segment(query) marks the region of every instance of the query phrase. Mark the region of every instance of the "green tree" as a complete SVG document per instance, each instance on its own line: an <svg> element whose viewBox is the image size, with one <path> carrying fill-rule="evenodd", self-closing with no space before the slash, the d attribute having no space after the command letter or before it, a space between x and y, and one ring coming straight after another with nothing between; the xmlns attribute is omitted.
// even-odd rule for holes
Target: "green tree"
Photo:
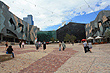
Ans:
<svg viewBox="0 0 110 73"><path fill-rule="evenodd" d="M72 35L70 36L70 40L72 43L75 39L76 41L76 37Z"/></svg>
<svg viewBox="0 0 110 73"><path fill-rule="evenodd" d="M66 33L66 36L64 37L64 41L67 41L65 42L70 41L70 35Z"/></svg>
<svg viewBox="0 0 110 73"><path fill-rule="evenodd" d="M52 37L50 40L53 42L56 40Z"/></svg>
<svg viewBox="0 0 110 73"><path fill-rule="evenodd" d="M56 43L58 40L59 39L55 39Z"/></svg>
<svg viewBox="0 0 110 73"><path fill-rule="evenodd" d="M55 39L55 41L58 41L58 39Z"/></svg>
<svg viewBox="0 0 110 73"><path fill-rule="evenodd" d="M76 38L76 37L72 35L66 34L65 38L64 36L64 41L68 42L68 41L72 42L77 39Z"/></svg>

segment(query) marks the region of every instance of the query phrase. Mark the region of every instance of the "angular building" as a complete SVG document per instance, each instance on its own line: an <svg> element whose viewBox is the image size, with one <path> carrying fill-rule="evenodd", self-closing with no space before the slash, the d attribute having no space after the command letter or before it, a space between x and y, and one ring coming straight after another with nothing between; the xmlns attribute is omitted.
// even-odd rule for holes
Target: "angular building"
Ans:
<svg viewBox="0 0 110 73"><path fill-rule="evenodd" d="M70 22L66 25L65 25L57 30L56 31L57 35L57 39L60 41L64 41L64 36L65 38L67 32L69 35L73 35L77 37L77 40L81 41L81 40L86 38L85 31L85 24L79 23Z"/></svg>
<svg viewBox="0 0 110 73"><path fill-rule="evenodd" d="M103 37L104 39L105 35L105 32L108 31L106 30L110 28L110 10L106 10L99 12L99 13L94 21L91 21L90 24L86 24L85 31L86 29L86 38L93 37L94 38L98 36Z"/></svg>
<svg viewBox="0 0 110 73"><path fill-rule="evenodd" d="M19 40L23 40L29 42L34 42L34 41L37 36L37 26L30 25L26 22L22 20L15 15L9 11L9 7L7 5L0 1L0 40L3 41L15 42L19 42Z"/></svg>
<svg viewBox="0 0 110 73"><path fill-rule="evenodd" d="M32 15L28 15L28 16L23 18L24 21L28 23L30 24L28 25L34 25L33 16Z"/></svg>

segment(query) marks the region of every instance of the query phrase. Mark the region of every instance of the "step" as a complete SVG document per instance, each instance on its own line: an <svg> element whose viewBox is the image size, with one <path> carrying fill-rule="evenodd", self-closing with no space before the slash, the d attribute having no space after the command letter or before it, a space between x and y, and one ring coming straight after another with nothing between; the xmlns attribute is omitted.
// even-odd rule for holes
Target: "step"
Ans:
<svg viewBox="0 0 110 73"><path fill-rule="evenodd" d="M12 57L13 59L12 54L0 53L0 62L6 61L12 59Z"/></svg>

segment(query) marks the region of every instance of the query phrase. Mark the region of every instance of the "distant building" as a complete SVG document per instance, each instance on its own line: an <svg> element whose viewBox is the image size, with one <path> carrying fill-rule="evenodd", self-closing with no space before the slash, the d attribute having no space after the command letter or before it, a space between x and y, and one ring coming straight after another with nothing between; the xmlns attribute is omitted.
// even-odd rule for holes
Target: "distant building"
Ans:
<svg viewBox="0 0 110 73"><path fill-rule="evenodd" d="M24 42L32 43L30 42L34 43L34 41L37 36L37 30L38 32L37 26L29 25L30 24L26 22L21 19L15 15L11 12L9 11L9 7L4 3L1 1L0 2L0 41L4 41L15 42L19 42L21 40L26 41Z"/></svg>
<svg viewBox="0 0 110 73"><path fill-rule="evenodd" d="M51 38L57 39L55 38L57 38L56 35L56 31L38 31L37 34L38 41L42 41L43 42L44 41L49 42Z"/></svg>
<svg viewBox="0 0 110 73"><path fill-rule="evenodd" d="M33 16L32 15L28 15L28 16L23 18L23 20L27 22L28 23L30 24L28 25L34 25Z"/></svg>
<svg viewBox="0 0 110 73"><path fill-rule="evenodd" d="M95 19L96 20L92 21L88 24L87 23L85 28L86 32L86 38L93 37L94 38L98 36L103 37L104 41L105 39L104 40L105 36L105 31L106 33L107 29L110 29L110 10L104 10L100 12L99 13ZM95 41L94 40L94 42L95 42Z"/></svg>
<svg viewBox="0 0 110 73"><path fill-rule="evenodd" d="M60 41L64 41L64 38L66 35L67 34L76 36L77 40L80 40L81 42L81 40L86 38L85 31L85 24L81 23L78 23L70 22L66 25L65 25L62 27L56 30L57 35L57 39Z"/></svg>

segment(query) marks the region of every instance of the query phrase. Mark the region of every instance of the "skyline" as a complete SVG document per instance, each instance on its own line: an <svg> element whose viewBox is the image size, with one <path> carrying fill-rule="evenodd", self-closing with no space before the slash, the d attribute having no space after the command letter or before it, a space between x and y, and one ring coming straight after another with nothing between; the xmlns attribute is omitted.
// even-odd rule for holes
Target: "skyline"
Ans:
<svg viewBox="0 0 110 73"><path fill-rule="evenodd" d="M66 21L66 25L68 22L85 23L89 23L95 19L98 13L102 10L110 10L110 5L109 7L110 1L108 0L95 0L97 1L83 0L84 1L80 0L77 1L69 0L70 1L66 0L65 1L59 0L52 1L50 0L45 1L43 0L32 0L32 2L31 2L28 0L22 0L24 1L20 0L19 1L15 0L9 0L11 1L4 0L0 0L10 7L9 10L11 12L17 16L22 19L28 15L33 15L34 24L39 28L41 29L39 30L46 31L53 30L54 28L54 30L58 29L58 27L62 25L62 22Z"/></svg>

